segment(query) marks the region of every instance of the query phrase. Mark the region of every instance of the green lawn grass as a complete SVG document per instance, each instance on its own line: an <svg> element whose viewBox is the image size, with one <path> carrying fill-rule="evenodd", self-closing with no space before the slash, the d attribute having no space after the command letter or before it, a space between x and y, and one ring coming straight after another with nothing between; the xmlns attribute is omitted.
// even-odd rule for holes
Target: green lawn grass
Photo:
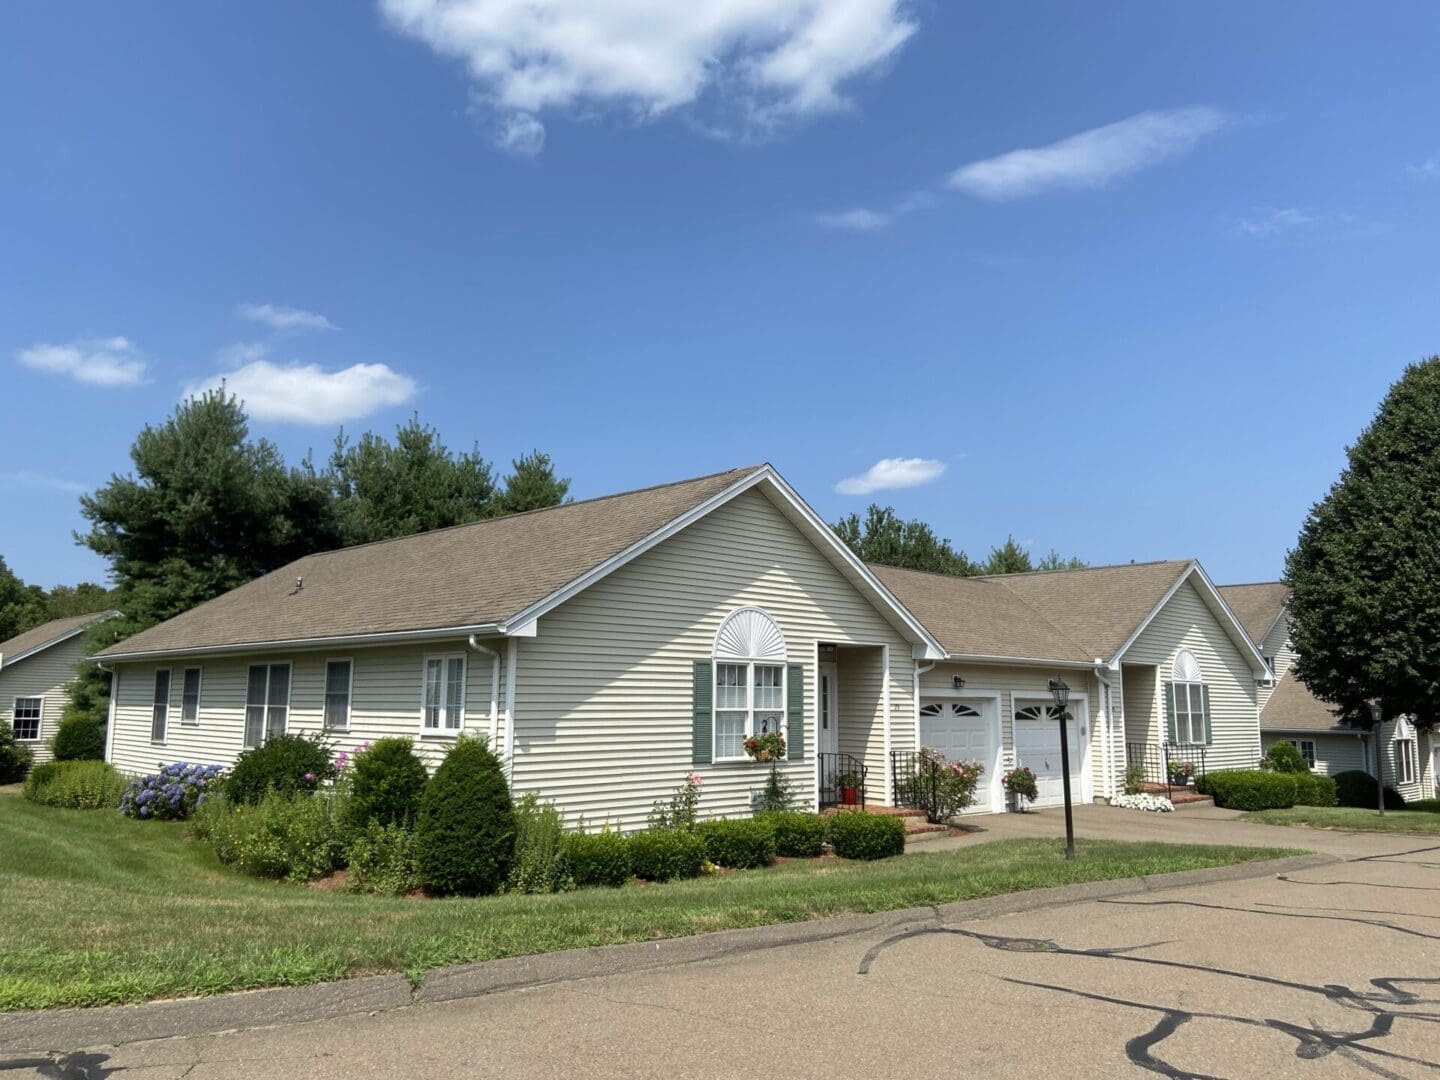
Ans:
<svg viewBox="0 0 1440 1080"><path fill-rule="evenodd" d="M1382 817L1376 810L1346 807L1298 807L1253 812L1245 815L1244 820L1267 824L1343 830L1437 834L1440 830L1440 805L1435 809L1387 810Z"/></svg>
<svg viewBox="0 0 1440 1080"><path fill-rule="evenodd" d="M523 954L694 934L708 931L941 903L1027 889L1268 859L1293 852L1260 848L1081 841L1077 860L1065 863L1058 840L1014 840L979 843L964 850L907 855L879 862L809 861L679 883L535 896L440 900L387 900L244 878L217 864L207 846L187 840L181 824L129 820L106 811L75 811L35 806L12 794L0 794L0 970L0 1010L118 1003L280 985L298 985L374 972L401 971L413 978L437 966Z"/></svg>

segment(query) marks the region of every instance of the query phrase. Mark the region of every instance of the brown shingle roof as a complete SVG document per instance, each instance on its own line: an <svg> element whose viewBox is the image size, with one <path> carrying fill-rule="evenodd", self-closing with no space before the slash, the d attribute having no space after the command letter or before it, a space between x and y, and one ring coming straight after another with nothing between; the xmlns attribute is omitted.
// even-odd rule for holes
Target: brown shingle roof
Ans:
<svg viewBox="0 0 1440 1080"><path fill-rule="evenodd" d="M23 655L48 647L80 630L117 613L110 611L100 611L50 621L0 643L0 665L7 665Z"/></svg>
<svg viewBox="0 0 1440 1080"><path fill-rule="evenodd" d="M139 654L211 649L282 641L338 638L502 623L757 471L758 466L416 535L307 556L100 652L101 659Z"/></svg>
<svg viewBox="0 0 1440 1080"><path fill-rule="evenodd" d="M1218 590L1253 640L1259 644L1278 618L1290 596L1291 589L1282 581L1248 584L1219 586Z"/></svg>
<svg viewBox="0 0 1440 1080"><path fill-rule="evenodd" d="M870 564L873 572L904 603L952 654L1089 662L1094 657L997 580L959 577Z"/></svg>
<svg viewBox="0 0 1440 1080"><path fill-rule="evenodd" d="M1292 673L1288 672L1277 685L1260 715L1260 730L1265 731L1292 731L1307 730L1352 733L1358 729L1342 724L1330 706L1318 699Z"/></svg>

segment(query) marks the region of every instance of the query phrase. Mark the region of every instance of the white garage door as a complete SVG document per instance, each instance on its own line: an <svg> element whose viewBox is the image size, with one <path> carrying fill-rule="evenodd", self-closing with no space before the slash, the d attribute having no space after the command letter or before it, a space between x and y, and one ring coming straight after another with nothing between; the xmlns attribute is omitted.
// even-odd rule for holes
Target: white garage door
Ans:
<svg viewBox="0 0 1440 1080"><path fill-rule="evenodd" d="M1031 704L1018 707L1015 713L1014 736L1017 764L1027 766L1036 774L1038 791L1037 806L1063 804L1063 776L1058 718L1054 705ZM1081 801L1081 779L1084 748L1080 742L1077 719L1072 705L1070 718L1067 722L1071 772L1072 801Z"/></svg>
<svg viewBox="0 0 1440 1080"><path fill-rule="evenodd" d="M996 771L999 766L999 749L988 702L969 703L948 701L922 702L920 713L920 739L922 747L932 748L952 759L972 759L980 761L986 769L977 787L974 811L993 811L1000 808L996 803Z"/></svg>

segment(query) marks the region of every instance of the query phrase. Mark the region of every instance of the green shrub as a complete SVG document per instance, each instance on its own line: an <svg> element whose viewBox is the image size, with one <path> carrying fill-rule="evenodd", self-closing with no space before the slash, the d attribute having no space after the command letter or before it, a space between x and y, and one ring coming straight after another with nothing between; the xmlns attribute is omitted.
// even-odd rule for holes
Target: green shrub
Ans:
<svg viewBox="0 0 1440 1080"><path fill-rule="evenodd" d="M680 831L648 831L631 835L628 840L632 874L644 880L662 882L676 879L697 877L701 872L707 856L706 844L697 833Z"/></svg>
<svg viewBox="0 0 1440 1080"><path fill-rule="evenodd" d="M117 809L127 785L127 779L108 763L97 761L51 761L35 767L26 782L24 795L28 800L43 805L76 809Z"/></svg>
<svg viewBox="0 0 1440 1080"><path fill-rule="evenodd" d="M273 790L263 794L256 804L209 798L199 812L193 831L208 838L220 862L253 876L300 881L321 877L344 865L350 840L344 801L329 793L298 792L287 795Z"/></svg>
<svg viewBox="0 0 1440 1080"><path fill-rule="evenodd" d="M841 812L831 818L829 824L830 839L836 854L844 858L871 860L902 854L905 847L905 826L903 818L855 810Z"/></svg>
<svg viewBox="0 0 1440 1080"><path fill-rule="evenodd" d="M1123 790L1125 794L1130 795L1143 793L1145 780L1145 771L1142 765L1135 764L1127 767L1124 772Z"/></svg>
<svg viewBox="0 0 1440 1080"><path fill-rule="evenodd" d="M826 819L822 815L795 811L757 813L756 819L768 826L775 836L776 854L783 857L806 858L819 856L827 836L828 826Z"/></svg>
<svg viewBox="0 0 1440 1080"><path fill-rule="evenodd" d="M534 793L527 793L514 808L516 834L513 860L506 885L507 891L527 893L547 893L563 891L570 886L570 876L563 846L564 832L563 818L553 804L541 803Z"/></svg>
<svg viewBox="0 0 1440 1080"><path fill-rule="evenodd" d="M412 831L401 824L383 824L372 820L352 839L348 853L348 874L346 885L348 891L387 896L403 896L417 891L422 885L415 858L415 843Z"/></svg>
<svg viewBox="0 0 1440 1080"><path fill-rule="evenodd" d="M63 718L50 742L54 759L59 761L78 760L103 760L105 755L106 727L105 720L83 715L76 715Z"/></svg>
<svg viewBox="0 0 1440 1080"><path fill-rule="evenodd" d="M1212 795L1218 807L1247 811L1288 808L1295 805L1297 796L1297 778L1294 774L1253 769L1249 770L1234 769L1210 772L1196 781L1199 793Z"/></svg>
<svg viewBox="0 0 1440 1080"><path fill-rule="evenodd" d="M454 743L424 791L416 826L416 858L424 882L440 894L481 895L497 892L506 882L514 855L516 825L510 793L499 762L482 739L462 736Z"/></svg>
<svg viewBox="0 0 1440 1080"><path fill-rule="evenodd" d="M655 801L646 823L651 831L665 830L689 831L694 828L703 780L697 772L692 771L675 791L668 803Z"/></svg>
<svg viewBox="0 0 1440 1080"><path fill-rule="evenodd" d="M1377 807L1377 781L1369 774L1361 770L1349 770L1338 774L1333 778L1336 783L1338 802L1340 806L1373 809ZM1384 805L1386 809L1404 809L1406 805L1402 796L1394 789L1387 786L1384 790Z"/></svg>
<svg viewBox="0 0 1440 1080"><path fill-rule="evenodd" d="M1311 772L1309 765L1297 747L1288 741L1282 740L1272 745L1261 762L1261 767L1284 773L1302 774Z"/></svg>
<svg viewBox="0 0 1440 1080"><path fill-rule="evenodd" d="M1296 784L1296 806L1335 807L1338 803L1336 782L1331 778L1307 773L1303 774L1291 774Z"/></svg>
<svg viewBox="0 0 1440 1080"><path fill-rule="evenodd" d="M12 726L4 720L0 720L0 785L12 784L24 780L33 762L33 752L29 746L16 740Z"/></svg>
<svg viewBox="0 0 1440 1080"><path fill-rule="evenodd" d="M1440 798L1430 798L1411 802L1406 804L1406 810L1435 813L1440 813Z"/></svg>
<svg viewBox="0 0 1440 1080"><path fill-rule="evenodd" d="M572 832L565 834L562 845L563 854L575 887L605 886L616 887L623 885L631 879L630 845L627 838L617 833L607 831L598 833Z"/></svg>
<svg viewBox="0 0 1440 1080"><path fill-rule="evenodd" d="M357 827L373 822L385 825L413 826L418 815L420 803L428 778L425 766L414 752L412 741L401 736L378 739L355 755L348 774L352 799L350 806Z"/></svg>
<svg viewBox="0 0 1440 1080"><path fill-rule="evenodd" d="M782 812L790 810L794 801L791 781L787 773L781 772L777 765L772 764L767 779L766 785L755 804L755 810L760 813Z"/></svg>
<svg viewBox="0 0 1440 1080"><path fill-rule="evenodd" d="M773 829L765 822L753 819L720 819L700 823L695 832L703 840L706 857L716 865L736 869L748 869L770 865L776 854L776 838Z"/></svg>
<svg viewBox="0 0 1440 1080"><path fill-rule="evenodd" d="M268 791L274 791L284 796L317 790L320 784L334 776L329 747L323 738L299 734L271 736L259 747L243 751L237 759L225 782L225 793L230 802L257 804Z"/></svg>

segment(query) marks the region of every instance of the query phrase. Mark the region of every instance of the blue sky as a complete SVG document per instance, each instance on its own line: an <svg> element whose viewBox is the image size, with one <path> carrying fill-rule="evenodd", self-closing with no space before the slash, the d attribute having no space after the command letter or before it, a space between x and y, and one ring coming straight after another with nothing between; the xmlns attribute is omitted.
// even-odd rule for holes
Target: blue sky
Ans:
<svg viewBox="0 0 1440 1080"><path fill-rule="evenodd" d="M415 410L451 442L502 462L535 446L551 452L579 498L768 459L829 519L880 500L979 555L1007 535L1097 563L1196 555L1221 582L1275 577L1306 510L1339 473L1344 451L1405 364L1439 351L1440 69L1432 62L1440 12L1432 3L1265 5L948 3L883 0L723 0L696 5L501 0L96 4L19 0L0 6L0 384L10 424L0 471L0 551L25 579L48 585L101 576L104 564L72 543L78 493L127 468L130 441L191 389L227 375L289 458L327 451L336 428L390 430ZM852 479L888 459L921 459L876 475L913 486L865 492Z"/></svg>

